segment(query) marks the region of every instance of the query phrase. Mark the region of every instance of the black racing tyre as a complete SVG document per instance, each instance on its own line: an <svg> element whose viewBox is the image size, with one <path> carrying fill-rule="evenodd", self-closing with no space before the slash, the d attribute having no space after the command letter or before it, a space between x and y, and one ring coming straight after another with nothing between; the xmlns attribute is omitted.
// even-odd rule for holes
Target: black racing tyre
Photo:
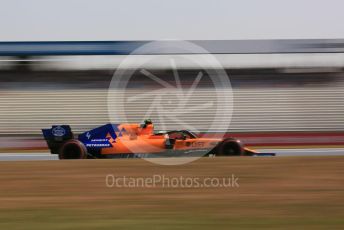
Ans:
<svg viewBox="0 0 344 230"><path fill-rule="evenodd" d="M83 143L77 140L68 140L62 145L59 151L59 159L86 159L87 157L87 150Z"/></svg>
<svg viewBox="0 0 344 230"><path fill-rule="evenodd" d="M238 140L232 139L227 139L223 141L219 147L219 149L218 154L221 156L240 156L244 155L244 149L242 145Z"/></svg>

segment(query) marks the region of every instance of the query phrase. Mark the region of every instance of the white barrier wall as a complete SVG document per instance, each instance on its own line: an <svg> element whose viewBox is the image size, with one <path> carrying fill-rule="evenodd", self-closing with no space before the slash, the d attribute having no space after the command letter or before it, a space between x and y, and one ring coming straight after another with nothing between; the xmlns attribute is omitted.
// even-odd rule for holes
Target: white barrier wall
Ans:
<svg viewBox="0 0 344 230"><path fill-rule="evenodd" d="M238 88L234 89L234 109L232 121L230 127L230 131L235 132L264 131L344 131L344 87L342 82L335 86L286 88L286 87L244 89ZM75 132L81 132L90 128L109 122L107 111L107 90L89 90L71 89L69 90L1 90L0 95L0 134L39 134L41 128L46 128L54 124L70 124ZM185 123L202 131L207 130L214 117L212 109L203 109L186 114L181 118ZM141 100L136 103L127 103L125 108L128 113L128 122L141 122L144 115L142 111L146 109L151 105L154 95L149 99ZM196 92L188 103L192 105L201 105L212 100L213 93L207 89L203 89ZM172 129L187 128L181 124L177 125L165 118L166 127L162 126L158 111L151 114L151 119L155 120L157 129ZM165 97L163 101L163 112L173 114L173 110L178 102L175 98ZM220 120L215 122L214 127L210 131L225 131ZM127 94L138 94L137 88L136 92L127 90ZM118 121L122 121L123 117L119 114ZM225 108L223 104L223 111L229 111ZM138 93L145 93L145 89Z"/></svg>

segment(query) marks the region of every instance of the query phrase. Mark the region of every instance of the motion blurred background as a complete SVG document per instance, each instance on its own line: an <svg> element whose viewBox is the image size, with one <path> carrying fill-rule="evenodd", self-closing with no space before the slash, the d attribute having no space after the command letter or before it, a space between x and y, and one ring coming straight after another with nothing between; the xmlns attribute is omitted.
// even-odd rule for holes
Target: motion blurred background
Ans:
<svg viewBox="0 0 344 230"><path fill-rule="evenodd" d="M208 126L212 121L211 111L196 111L184 117L185 121L200 130L221 133L241 138L249 145L254 146L274 147L313 146L340 146L344 144L343 102L344 96L344 40L336 39L297 40L270 40L192 41L214 55L224 68L231 81L234 98L234 109L230 128L226 130L220 120L210 131ZM110 41L106 42L0 42L0 88L0 145L2 151L19 150L46 150L46 146L41 136L41 128L48 128L53 124L70 124L76 134L109 122L107 103L108 89L115 70L119 67L123 59L135 49L149 41ZM200 68L184 61L182 57L191 56L195 58L205 54L177 54L170 51L155 53L146 53L150 58L153 54L156 58L145 67L167 82L171 81L171 67L159 61L163 58L174 58L184 87L191 85ZM138 90L143 92L147 90L147 76L136 74L135 79L129 90ZM199 86L206 90L203 96L207 101L214 92L210 82L202 80ZM147 99L142 105L135 104L126 106L134 114L139 114L142 109L149 106L152 101ZM130 57L138 62L144 62L148 57L144 54ZM128 122L142 122L142 116L129 117ZM176 127L173 122L166 121L166 129L186 128ZM162 129L156 114L151 117L156 123L156 129ZM190 104L200 103L199 98L191 98ZM135 68L135 66L125 66L124 68ZM207 69L207 63L202 67Z"/></svg>
<svg viewBox="0 0 344 230"><path fill-rule="evenodd" d="M39 131L54 124L70 124L75 132L79 133L110 121L107 112L107 90L114 72L126 56L137 47L151 40L190 40L212 53L223 66L231 80L234 95L234 111L229 131L219 121L211 131L206 128L212 117L209 110L195 112L184 117L185 121L200 130L220 133L227 132L252 146L280 146L284 147L303 146L340 146L344 144L343 103L344 30L341 25L343 2L339 0L320 1L302 0L279 1L270 0L216 1L216 5L208 1L191 0L187 1L178 0L162 2L157 0L137 1L84 1L6 0L1 0L0 17L0 151L9 151L47 149ZM157 75L169 82L171 75L171 68L158 61L160 57L170 56L176 59L180 75L188 87L199 70L194 66L185 63L173 53L163 53L149 68ZM138 75L132 90L143 90L148 83ZM138 114L146 103L129 107L133 114ZM203 80L201 86L206 92L209 82ZM138 62L148 57L142 55L136 55ZM139 118L134 116L130 121L141 122ZM170 123L166 128L179 128ZM161 129L161 124L157 121L156 128Z"/></svg>
<svg viewBox="0 0 344 230"><path fill-rule="evenodd" d="M0 204L0 229L122 229L272 229L343 229L343 207L344 92L344 1L340 0L186 0L58 0L0 0ZM146 111L154 100L162 96L162 105L150 115L157 129L195 129L204 132L233 136L261 152L277 153L277 157L203 158L189 164L164 166L138 159L63 161L50 161L58 158L51 155L41 134L41 129L56 124L68 124L76 134L109 122L124 122L121 106L111 121L108 115L108 90L115 71L121 68L134 71L125 95L137 95L134 101L126 101L125 110L129 122L142 122ZM156 91L159 85L140 71L139 64L146 63L144 68L164 82L177 87L170 60L174 60L180 77L182 90L191 89L200 71L210 70L209 63L203 61L206 53L212 54L226 71L220 76L229 78L232 87L220 87L223 92L233 92L233 114L229 128L219 119L214 119L214 110L204 107L209 102L215 101L213 83L207 76L202 77L184 109L174 110L186 94L176 90ZM228 188L219 186L205 187L166 187L160 182L155 186L107 186L106 180L111 173L118 179L151 179L158 175L172 179L220 179L238 177L240 186ZM190 53L167 49L175 40L191 42L203 48L206 52ZM161 48L156 52L128 54L151 41L157 41ZM223 103L217 108L230 117L230 103ZM113 107L124 96L120 93L109 96ZM161 119L161 114L179 118L179 122ZM129 65L122 65L125 58L132 60ZM149 91L152 97L143 97ZM195 105L203 110L193 110ZM191 59L202 63L196 65Z"/></svg>

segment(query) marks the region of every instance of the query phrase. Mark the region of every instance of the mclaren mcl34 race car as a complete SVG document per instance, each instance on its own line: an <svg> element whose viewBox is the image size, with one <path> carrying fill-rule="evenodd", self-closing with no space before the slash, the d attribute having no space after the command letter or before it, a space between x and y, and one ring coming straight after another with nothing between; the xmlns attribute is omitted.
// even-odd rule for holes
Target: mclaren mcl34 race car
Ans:
<svg viewBox="0 0 344 230"><path fill-rule="evenodd" d="M45 139L52 154L58 154L59 159L113 158L146 157L207 156L273 156L276 154L270 153L261 153L245 147L240 141L234 138L224 138L226 139L199 137L189 130L179 130L154 132L154 126L150 119L141 124L107 124L85 132L75 137L69 125L55 125L51 128L42 130Z"/></svg>

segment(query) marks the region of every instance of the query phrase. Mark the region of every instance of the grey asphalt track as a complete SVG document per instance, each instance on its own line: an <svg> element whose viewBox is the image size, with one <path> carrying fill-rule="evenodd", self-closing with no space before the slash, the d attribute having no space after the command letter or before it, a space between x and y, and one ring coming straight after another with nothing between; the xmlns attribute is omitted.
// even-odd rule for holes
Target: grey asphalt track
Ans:
<svg viewBox="0 0 344 230"><path fill-rule="evenodd" d="M260 149L259 151L263 153L276 153L276 156L340 156L340 155L344 156L344 148L323 148L303 149L299 148L301 149ZM0 153L0 161L18 161L39 160L56 160L58 159L57 155L53 155L48 153Z"/></svg>

